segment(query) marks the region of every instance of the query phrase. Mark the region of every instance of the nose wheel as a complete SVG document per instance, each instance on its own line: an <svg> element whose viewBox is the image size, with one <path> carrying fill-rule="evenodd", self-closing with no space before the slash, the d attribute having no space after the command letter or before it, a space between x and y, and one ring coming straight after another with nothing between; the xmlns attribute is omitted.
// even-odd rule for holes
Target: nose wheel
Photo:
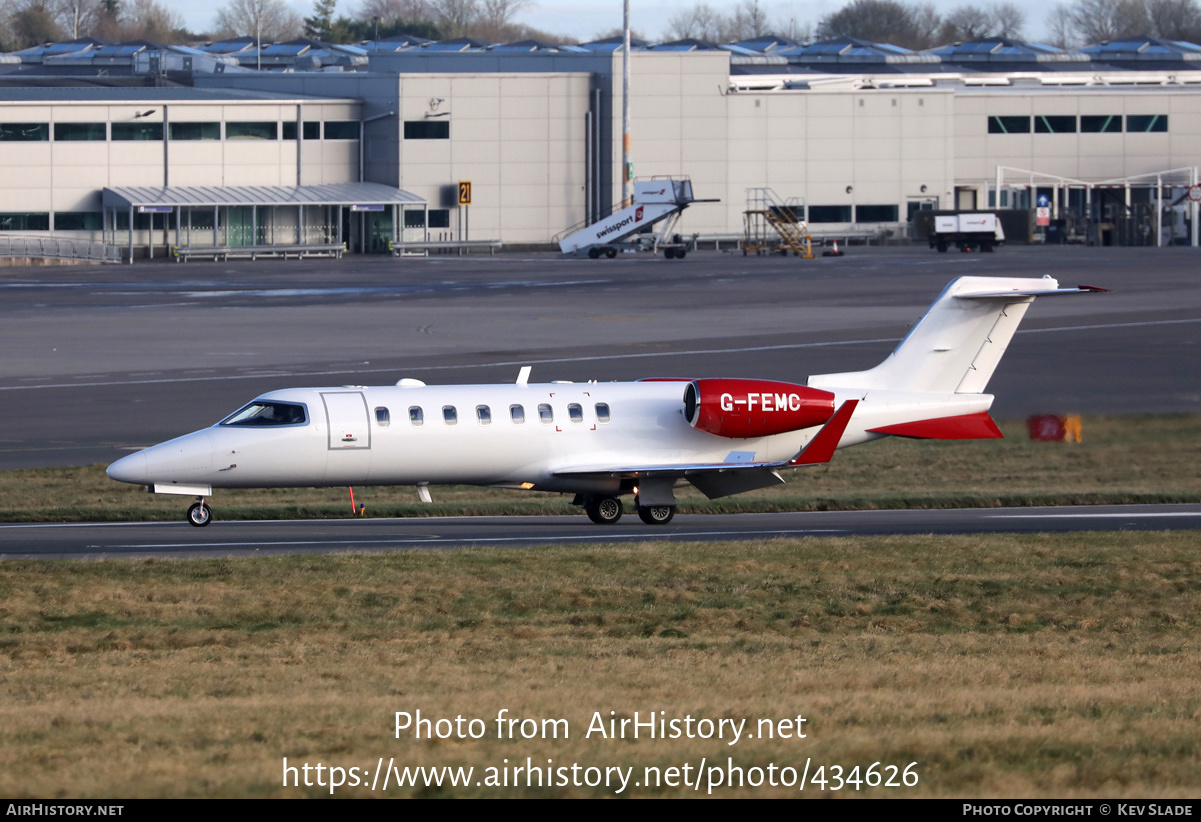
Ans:
<svg viewBox="0 0 1201 822"><path fill-rule="evenodd" d="M211 508L206 505L202 499L190 507L187 512L187 519L190 524L197 527L201 527L205 526L211 521L212 515Z"/></svg>

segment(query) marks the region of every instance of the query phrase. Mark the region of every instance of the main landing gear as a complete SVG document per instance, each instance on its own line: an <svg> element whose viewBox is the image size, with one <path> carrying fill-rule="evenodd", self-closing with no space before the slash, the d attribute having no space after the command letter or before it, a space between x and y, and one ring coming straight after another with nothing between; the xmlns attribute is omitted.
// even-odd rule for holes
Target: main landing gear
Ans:
<svg viewBox="0 0 1201 822"><path fill-rule="evenodd" d="M624 507L620 498L611 496L588 496L581 502L591 520L596 524L605 525L614 524L620 520L624 512ZM672 521L674 517L676 505L646 506L638 505L635 499L637 512L641 521L649 525L664 525Z"/></svg>
<svg viewBox="0 0 1201 822"><path fill-rule="evenodd" d="M638 506L637 510L639 518L645 523L649 525L664 525L668 523L673 519L675 511L675 506Z"/></svg>
<svg viewBox="0 0 1201 822"><path fill-rule="evenodd" d="M205 504L204 499L200 498L198 502L193 504L187 511L187 519L190 524L197 527L202 527L207 525L211 521L212 515L211 508Z"/></svg>
<svg viewBox="0 0 1201 822"><path fill-rule="evenodd" d="M623 504L619 497L597 496L591 496L584 500L584 508L589 517L594 523L602 525L614 524L621 519L623 512Z"/></svg>

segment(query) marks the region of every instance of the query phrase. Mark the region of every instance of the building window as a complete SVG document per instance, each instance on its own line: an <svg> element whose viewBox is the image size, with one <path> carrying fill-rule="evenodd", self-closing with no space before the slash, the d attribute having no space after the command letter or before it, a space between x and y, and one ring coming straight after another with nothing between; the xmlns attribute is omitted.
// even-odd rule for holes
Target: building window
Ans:
<svg viewBox="0 0 1201 822"><path fill-rule="evenodd" d="M1034 119L1034 133L1077 133L1077 117L1071 116L1037 115Z"/></svg>
<svg viewBox="0 0 1201 822"><path fill-rule="evenodd" d="M105 141L107 137L107 123L55 123L54 128L54 141Z"/></svg>
<svg viewBox="0 0 1201 822"><path fill-rule="evenodd" d="M226 122L226 140L277 140L278 124L274 122Z"/></svg>
<svg viewBox="0 0 1201 822"><path fill-rule="evenodd" d="M320 122L316 121L307 121L303 123L303 138L306 140L313 140L320 139ZM282 124L282 138L285 140L295 140L297 136L296 121L287 121Z"/></svg>
<svg viewBox="0 0 1201 822"><path fill-rule="evenodd" d="M1080 132L1085 133L1120 133L1122 129L1122 118L1118 115L1083 115L1080 119Z"/></svg>
<svg viewBox="0 0 1201 822"><path fill-rule="evenodd" d="M1126 132L1168 132L1168 119L1167 115L1128 115L1126 118Z"/></svg>
<svg viewBox="0 0 1201 822"><path fill-rule="evenodd" d="M324 123L324 138L327 140L359 140L359 127L360 125L358 121L328 121Z"/></svg>
<svg viewBox="0 0 1201 822"><path fill-rule="evenodd" d="M449 120L420 120L418 121L404 121L404 140L442 140L449 139Z"/></svg>
<svg viewBox="0 0 1201 822"><path fill-rule="evenodd" d="M138 122L111 123L111 140L116 141L161 141L163 137L163 128L162 123Z"/></svg>
<svg viewBox="0 0 1201 822"><path fill-rule="evenodd" d="M899 222L899 207L895 205L855 205L855 222L862 223Z"/></svg>
<svg viewBox="0 0 1201 822"><path fill-rule="evenodd" d="M432 209L428 211L428 228L450 228L450 209Z"/></svg>
<svg viewBox="0 0 1201 822"><path fill-rule="evenodd" d="M414 427L423 425L423 412L422 407L414 406L409 408L409 418L411 423Z"/></svg>
<svg viewBox="0 0 1201 822"><path fill-rule="evenodd" d="M0 141L49 141L49 123L0 123Z"/></svg>
<svg viewBox="0 0 1201 822"><path fill-rule="evenodd" d="M403 224L405 229L417 229L425 227L424 212L416 209L406 209L403 213Z"/></svg>
<svg viewBox="0 0 1201 822"><path fill-rule="evenodd" d="M852 221L852 207L848 205L818 205L808 207L809 223L831 223L844 222L848 223Z"/></svg>
<svg viewBox="0 0 1201 822"><path fill-rule="evenodd" d="M1030 116L989 116L988 121L988 134L1030 133Z"/></svg>
<svg viewBox="0 0 1201 822"><path fill-rule="evenodd" d="M0 231L49 231L49 213L0 213Z"/></svg>
<svg viewBox="0 0 1201 822"><path fill-rule="evenodd" d="M54 230L59 231L99 231L103 229L103 215L99 212L56 212L54 216Z"/></svg>
<svg viewBox="0 0 1201 822"><path fill-rule="evenodd" d="M510 405L510 411L511 421L515 424L523 424L525 420L524 407L518 404Z"/></svg>
<svg viewBox="0 0 1201 822"><path fill-rule="evenodd" d="M151 220L155 215L151 213L134 212L134 230L146 230L151 228ZM129 215L127 211L123 209L116 212L115 217L115 225L116 229L122 231L129 230ZM193 228L197 228L194 223Z"/></svg>
<svg viewBox="0 0 1201 822"><path fill-rule="evenodd" d="M220 122L172 122L169 126L169 136L170 140L191 141L216 141L220 140Z"/></svg>

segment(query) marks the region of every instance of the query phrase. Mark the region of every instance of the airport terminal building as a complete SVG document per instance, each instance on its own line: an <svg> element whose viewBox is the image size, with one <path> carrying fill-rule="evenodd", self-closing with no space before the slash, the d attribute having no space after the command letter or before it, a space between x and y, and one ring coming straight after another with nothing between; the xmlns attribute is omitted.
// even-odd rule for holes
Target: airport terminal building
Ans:
<svg viewBox="0 0 1201 822"><path fill-rule="evenodd" d="M0 56L0 235L87 237L120 247L134 257L180 248L279 247L317 251L344 247L351 253L384 253L396 240L494 240L506 245L547 244L568 227L603 217L622 201L620 41L564 46L533 42L500 45L464 40L431 43L405 38L347 47L308 41L258 46L246 38L199 48L76 41ZM915 211L990 208L1029 211L1030 233L1010 240L1195 245L1201 159L1201 46L1143 38L1068 51L1001 39L955 44L921 53L848 39L808 44L766 38L722 46L696 41L636 45L630 54L633 176L687 175L698 198L721 200L689 208L679 230L708 239L741 236L749 190L768 188L805 218L814 234L887 238L908 236ZM462 182L470 182L469 204L461 204Z"/></svg>

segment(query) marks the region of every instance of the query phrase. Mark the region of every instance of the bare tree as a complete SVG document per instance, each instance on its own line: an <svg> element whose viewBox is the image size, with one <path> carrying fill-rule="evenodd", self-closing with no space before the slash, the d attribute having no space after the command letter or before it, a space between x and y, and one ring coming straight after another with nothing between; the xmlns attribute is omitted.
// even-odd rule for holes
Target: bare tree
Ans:
<svg viewBox="0 0 1201 822"><path fill-rule="evenodd" d="M715 10L707 3L701 2L669 19L664 39L669 40L691 38L719 43L749 39L771 33L765 6L758 0L742 0L728 16Z"/></svg>
<svg viewBox="0 0 1201 822"><path fill-rule="evenodd" d="M944 42L969 41L981 39L992 36L992 21L986 11L979 7L968 5L958 7L950 12L944 17L939 36Z"/></svg>
<svg viewBox="0 0 1201 822"><path fill-rule="evenodd" d="M303 26L303 20L281 0L232 0L218 11L214 24L220 37L258 36L265 40L288 40L298 36Z"/></svg>
<svg viewBox="0 0 1201 822"><path fill-rule="evenodd" d="M475 28L476 36L496 42L502 42L508 40L514 16L523 9L532 5L532 0L481 0L477 26Z"/></svg>
<svg viewBox="0 0 1201 822"><path fill-rule="evenodd" d="M994 3L989 9L989 13L992 23L992 36L1016 39L1022 39L1022 30L1025 24L1026 16L1017 6L1009 2Z"/></svg>
<svg viewBox="0 0 1201 822"><path fill-rule="evenodd" d="M938 36L943 43L977 40L993 37L1020 38L1020 31L1025 19L1024 15L1013 3L998 3L986 8L971 5L961 6L948 13L943 20Z"/></svg>
<svg viewBox="0 0 1201 822"><path fill-rule="evenodd" d="M758 0L744 0L735 9L731 16L731 30L728 40L738 40L749 39L769 34L766 11Z"/></svg>
<svg viewBox="0 0 1201 822"><path fill-rule="evenodd" d="M1071 48L1079 44L1076 39L1071 10L1065 5L1059 4L1051 11L1046 20L1046 25L1050 35L1048 39L1049 44L1062 49Z"/></svg>
<svg viewBox="0 0 1201 822"><path fill-rule="evenodd" d="M53 11L43 0L26 0L26 2L17 2L12 4L5 29L0 35L8 43L6 47L14 50L26 48L44 43L66 39Z"/></svg>
<svg viewBox="0 0 1201 822"><path fill-rule="evenodd" d="M1151 31L1151 23L1143 0L1075 0L1070 7L1071 19L1076 33L1087 43L1093 43L1146 34Z"/></svg>
<svg viewBox="0 0 1201 822"><path fill-rule="evenodd" d="M941 24L939 16L931 5L907 6L895 0L853 0L849 4L819 22L816 35L819 39L828 39L845 36L881 43L889 43L911 49L921 49L928 48L935 44Z"/></svg>
<svg viewBox="0 0 1201 822"><path fill-rule="evenodd" d="M425 0L364 0L357 13L357 19L370 21L377 17L382 21L405 20L432 20L434 16L431 4Z"/></svg>
<svg viewBox="0 0 1201 822"><path fill-rule="evenodd" d="M125 36L121 39L143 39L158 42L174 42L176 32L183 29L182 17L176 12L169 9L158 0L131 0L122 6L121 20L125 28Z"/></svg>
<svg viewBox="0 0 1201 822"><path fill-rule="evenodd" d="M1152 30L1156 36L1172 40L1180 40L1195 43L1201 42L1201 10L1195 0L1147 0L1147 9L1152 25Z"/></svg>
<svg viewBox="0 0 1201 822"><path fill-rule="evenodd" d="M432 8L434 15L434 20L446 38L455 38L469 36L474 27L481 18L481 0L432 0Z"/></svg>
<svg viewBox="0 0 1201 822"><path fill-rule="evenodd" d="M693 39L710 40L717 36L717 32L721 27L720 16L709 4L701 2L686 10L678 12L669 19L668 26L664 36L665 40Z"/></svg>

